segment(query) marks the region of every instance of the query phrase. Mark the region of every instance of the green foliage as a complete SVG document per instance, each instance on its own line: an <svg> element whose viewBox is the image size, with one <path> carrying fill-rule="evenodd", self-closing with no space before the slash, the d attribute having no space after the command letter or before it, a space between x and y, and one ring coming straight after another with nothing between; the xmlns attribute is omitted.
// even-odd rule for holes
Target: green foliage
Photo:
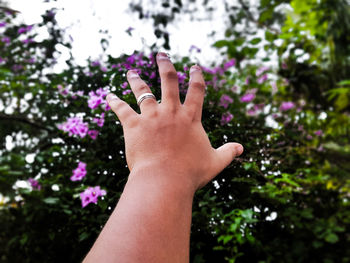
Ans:
<svg viewBox="0 0 350 263"><path fill-rule="evenodd" d="M349 262L350 230L349 196L350 190L350 156L349 77L344 71L349 65L349 54L346 40L348 14L343 1L319 1L261 1L258 7L259 17L256 21L244 1L240 1L241 8L227 5L229 20L225 38L212 45L221 50L224 56L206 71L207 90L203 111L203 124L214 148L228 141L239 141L245 146L245 153L222 172L214 181L197 192L194 200L191 241L191 262ZM136 53L130 57L126 56L114 57L105 55L100 65L90 62L86 68L76 65L73 59L68 60L69 69L57 74L48 71L54 64L55 47L58 43L70 48L69 43L65 43L53 15L48 11L43 17L43 22L34 26L45 28L51 33L48 38L40 42L23 43L12 15L0 14L0 20L8 23L1 36L11 38L10 44L0 42L0 55L6 60L0 63L0 99L3 106L0 110L0 191L4 197L0 201L0 262L79 262L87 253L117 203L128 175L125 158L122 128L114 114L101 108L92 109L88 107L88 92L107 87L138 110L133 94L123 94L126 68L142 60L142 76L151 86L153 92L159 98L158 79L149 77L156 71L152 56ZM97 139L74 137L58 129L57 125L80 113L84 113L83 120L99 132ZM256 74L261 68L251 61L260 50L265 50L265 62L273 52L282 56L279 69L266 69L264 73ZM82 208L79 195L87 186L97 186L107 190L107 195L96 203ZM79 160L87 163L87 175L81 182L73 182L69 179ZM19 179L26 181L30 178L36 178L42 187L39 191L30 187L13 187ZM188 7L184 1L171 1L162 6L177 14ZM192 63L188 57L183 57L174 63L178 71L183 74ZM104 127L98 127L91 119L106 113ZM335 33L330 31L339 19L335 14L344 17L344 24ZM186 93L188 77L184 75L180 87L182 101ZM289 2L294 9L284 14L276 7ZM250 20L246 29L240 32L230 26ZM236 58L236 68L224 69L228 58ZM253 92L256 97L249 103L241 102L242 96ZM172 21L164 16L155 18L158 25L166 25ZM296 107L282 111L281 104L290 101ZM301 55L294 53L298 48L310 56L300 61ZM229 112L234 118L223 124L222 117ZM223 106L222 99L226 95L234 101ZM59 90L60 85L71 90L66 95ZM32 39L35 35L34 29L25 36ZM83 91L85 95L73 97L78 91ZM257 36L256 31L265 29L264 34ZM336 70L338 61L345 69ZM267 73L267 80L258 79ZM34 157L33 163L29 158L31 153ZM276 39L283 43L277 46Z"/></svg>

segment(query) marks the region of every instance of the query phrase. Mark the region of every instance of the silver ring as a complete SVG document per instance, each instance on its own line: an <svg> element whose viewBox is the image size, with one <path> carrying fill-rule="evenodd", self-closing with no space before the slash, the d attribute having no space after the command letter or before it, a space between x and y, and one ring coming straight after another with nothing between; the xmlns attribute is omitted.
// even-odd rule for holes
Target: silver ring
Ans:
<svg viewBox="0 0 350 263"><path fill-rule="evenodd" d="M141 102L148 98L152 98L156 100L156 97L151 93L144 93L140 95L137 99L137 105L140 106Z"/></svg>

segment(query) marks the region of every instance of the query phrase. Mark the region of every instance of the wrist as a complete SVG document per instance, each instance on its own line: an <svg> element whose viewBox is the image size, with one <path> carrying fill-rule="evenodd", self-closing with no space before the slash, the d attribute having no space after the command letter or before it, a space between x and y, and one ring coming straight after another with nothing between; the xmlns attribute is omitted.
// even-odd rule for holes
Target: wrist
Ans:
<svg viewBox="0 0 350 263"><path fill-rule="evenodd" d="M165 194L170 194L178 196L182 196L189 199L193 199L193 197L197 188L192 180L191 174L186 171L181 171L178 166L175 168L169 165L162 163L158 164L150 163L145 163L141 165L135 165L131 171L126 185L131 185L135 184L140 185L153 185L157 190L164 191Z"/></svg>

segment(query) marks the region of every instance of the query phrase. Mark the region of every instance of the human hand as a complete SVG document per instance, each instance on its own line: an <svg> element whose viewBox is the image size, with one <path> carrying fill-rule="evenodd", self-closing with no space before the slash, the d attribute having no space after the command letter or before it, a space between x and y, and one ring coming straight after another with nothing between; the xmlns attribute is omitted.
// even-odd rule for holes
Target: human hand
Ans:
<svg viewBox="0 0 350 263"><path fill-rule="evenodd" d="M176 71L168 56L164 53L158 53L157 60L161 82L162 96L160 104L153 98L144 99L140 104L141 114L136 113L128 104L113 94L106 96L111 109L115 112L122 124L124 133L127 163L131 172L130 176L137 170L141 175L143 171L156 171L162 179L172 184L186 185L195 191L205 185L226 167L237 156L243 152L243 146L237 143L227 143L217 149L212 148L207 135L201 123L202 108L205 92L205 83L200 66L192 66L190 70L190 78L189 87L184 104L181 104L179 97L178 79ZM133 69L127 72L127 79L136 98L145 93L151 93L150 89ZM148 172L143 176L148 176Z"/></svg>

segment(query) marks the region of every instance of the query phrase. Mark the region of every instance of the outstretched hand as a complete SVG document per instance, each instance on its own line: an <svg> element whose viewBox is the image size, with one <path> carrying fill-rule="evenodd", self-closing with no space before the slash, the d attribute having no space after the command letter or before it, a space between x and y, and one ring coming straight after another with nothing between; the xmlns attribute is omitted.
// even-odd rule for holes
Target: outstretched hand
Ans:
<svg viewBox="0 0 350 263"><path fill-rule="evenodd" d="M158 53L157 60L161 82L161 104L153 98L147 98L140 103L141 114L136 113L128 104L113 94L107 95L107 100L111 108L117 115L123 126L125 142L127 163L131 172L130 177L134 174L140 175L144 169L161 171L162 179L172 184L186 185L194 191L204 186L226 167L230 164L232 160L243 152L243 146L238 143L227 143L217 149L213 148L201 123L202 108L205 92L205 81L200 67L196 65L191 67L189 87L185 101L182 105L179 98L178 78L176 71L168 56L164 53ZM151 93L150 88L140 77L134 69L127 72L127 78L136 99L145 93Z"/></svg>

